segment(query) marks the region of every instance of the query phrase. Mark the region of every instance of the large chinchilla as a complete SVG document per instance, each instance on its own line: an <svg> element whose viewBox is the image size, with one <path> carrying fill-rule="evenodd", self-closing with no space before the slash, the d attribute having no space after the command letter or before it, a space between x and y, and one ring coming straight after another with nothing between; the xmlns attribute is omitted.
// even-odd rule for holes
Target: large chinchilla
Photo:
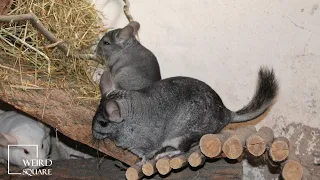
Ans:
<svg viewBox="0 0 320 180"><path fill-rule="evenodd" d="M103 73L100 83L102 98L92 123L93 135L95 138L100 140L106 138L114 141L116 145L127 149L142 158L141 163L154 157L157 159L164 156L171 157L175 155L181 154L189 150L191 146L199 141L202 135L210 133L217 133L230 123L244 122L256 118L265 112L271 105L278 92L278 84L275 78L273 70L262 67L259 71L259 80L256 92L249 104L238 111L234 112L225 107L220 97L213 89L203 82L189 77L174 77L161 80L146 88L137 91L117 90L112 89L112 83L107 73Z"/></svg>
<svg viewBox="0 0 320 180"><path fill-rule="evenodd" d="M113 30L106 33L99 42L97 48L97 55L106 61L107 66L111 75L111 79L113 83L113 87L116 89L131 90L136 90L141 89L148 86L157 81L161 80L160 70L158 62L156 58L152 52L139 43L135 37L140 27L140 23L133 21L123 28Z"/></svg>

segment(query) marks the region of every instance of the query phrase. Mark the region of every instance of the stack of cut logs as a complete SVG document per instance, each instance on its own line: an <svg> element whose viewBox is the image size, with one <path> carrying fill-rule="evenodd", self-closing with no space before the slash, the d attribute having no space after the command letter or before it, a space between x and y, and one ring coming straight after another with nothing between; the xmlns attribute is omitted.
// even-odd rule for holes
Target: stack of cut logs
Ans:
<svg viewBox="0 0 320 180"><path fill-rule="evenodd" d="M127 169L126 174L126 178L129 180L137 180L144 176L151 176L157 172L162 175L166 175L173 169L179 169L189 165L193 167L198 167L204 164L206 158L210 159L215 158L225 158L241 160L244 157L256 159L263 162L276 169L278 169L284 179L296 180L307 179L312 179L309 171L301 165L300 160L295 155L294 150L290 146L288 139L284 137L274 138L273 131L267 127L260 128L258 132L254 126L248 126L232 130L225 130L217 134L207 134L202 137L198 146L194 147L186 154L171 158L165 157L157 161L155 160L150 161L141 166L135 165ZM246 148L246 154L244 152Z"/></svg>

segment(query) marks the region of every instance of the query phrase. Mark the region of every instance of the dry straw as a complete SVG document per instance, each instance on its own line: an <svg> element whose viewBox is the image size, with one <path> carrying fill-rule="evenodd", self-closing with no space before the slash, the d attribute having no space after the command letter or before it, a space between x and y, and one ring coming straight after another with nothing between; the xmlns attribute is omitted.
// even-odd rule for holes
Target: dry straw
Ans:
<svg viewBox="0 0 320 180"><path fill-rule="evenodd" d="M57 47L57 43L52 44L37 30L33 27L29 21L22 21L13 23L2 23L0 31L0 83L14 88L35 89L45 89L55 87L75 91L81 100L87 100L98 99L97 86L91 79L88 70L88 66L94 62L69 56L68 57ZM95 53L92 47L97 42L99 32L101 34L102 24L94 7L84 0L15 0L12 5L8 15L17 15L26 14L32 12L37 16L47 30L51 32L56 38L67 45L67 51L74 54L86 53L91 54Z"/></svg>

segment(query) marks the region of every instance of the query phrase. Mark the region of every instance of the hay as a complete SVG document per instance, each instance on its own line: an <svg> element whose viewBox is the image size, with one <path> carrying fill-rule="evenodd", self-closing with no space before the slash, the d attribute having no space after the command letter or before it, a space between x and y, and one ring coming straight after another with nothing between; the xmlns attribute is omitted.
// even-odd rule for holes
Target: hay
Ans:
<svg viewBox="0 0 320 180"><path fill-rule="evenodd" d="M12 5L8 15L11 16L0 16L0 99L7 103L49 125L70 138L97 149L104 153L132 166L138 159L138 157L126 150L119 148L111 140L106 140L98 146L92 140L91 130L93 117L100 98L99 88L91 77L92 69L100 65L96 62L82 59L89 56L77 56L77 54L86 55L93 53L92 45L97 42L102 24L95 9L84 0L16 0ZM44 31L39 32L39 24L36 19L49 31L56 37L48 37ZM12 22L12 17L21 20L21 16L26 21ZM68 48L61 48L62 44ZM69 54L68 58L65 54Z"/></svg>
<svg viewBox="0 0 320 180"><path fill-rule="evenodd" d="M91 79L88 69L92 62L73 57L68 57L61 50L57 48L57 43L52 44L37 30L33 27L29 21L22 21L13 23L1 24L0 37L0 71L1 85L13 88L22 88L26 90L56 88L72 91L81 101L98 101L99 95L97 85ZM99 37L98 34L101 33L102 23L98 16L98 14L94 7L84 0L15 0L12 5L8 15L16 15L25 14L32 12L37 16L47 30L48 30L58 39L66 44L68 53L79 54L85 53L90 54L94 53L92 46L96 43Z"/></svg>

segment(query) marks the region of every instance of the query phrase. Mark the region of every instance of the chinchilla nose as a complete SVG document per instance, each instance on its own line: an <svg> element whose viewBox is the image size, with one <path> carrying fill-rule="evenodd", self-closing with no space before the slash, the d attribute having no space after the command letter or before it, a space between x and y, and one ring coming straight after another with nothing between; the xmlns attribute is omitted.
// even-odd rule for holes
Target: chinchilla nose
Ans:
<svg viewBox="0 0 320 180"><path fill-rule="evenodd" d="M108 121L102 120L98 120L99 125L102 127L106 127L108 123L106 122Z"/></svg>

